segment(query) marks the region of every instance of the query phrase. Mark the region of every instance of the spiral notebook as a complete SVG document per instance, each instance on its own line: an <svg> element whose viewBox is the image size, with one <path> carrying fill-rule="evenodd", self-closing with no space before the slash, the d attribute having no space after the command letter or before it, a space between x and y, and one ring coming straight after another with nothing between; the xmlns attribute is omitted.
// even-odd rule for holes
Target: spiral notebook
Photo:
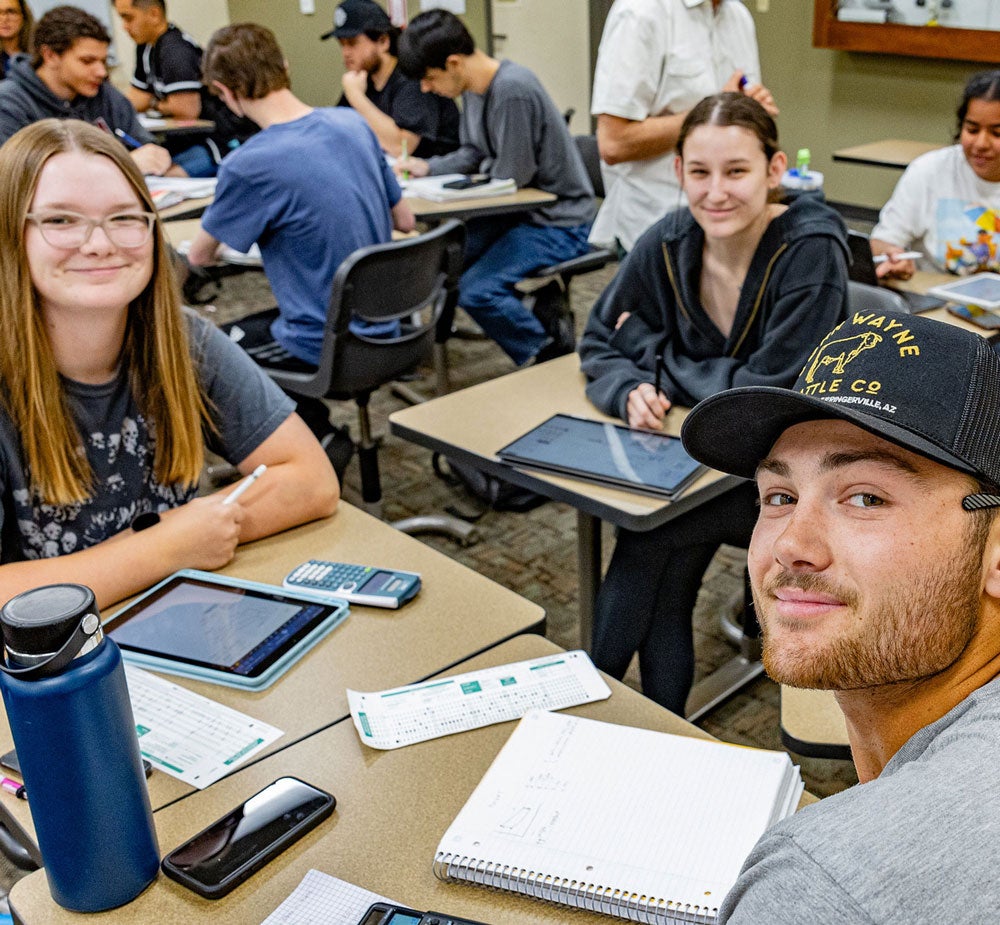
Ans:
<svg viewBox="0 0 1000 925"><path fill-rule="evenodd" d="M793 813L804 788L798 770L785 753L765 751L534 710L522 720L439 843L433 869L439 879L469 881L642 922L713 922L719 905L758 838L771 824Z"/></svg>

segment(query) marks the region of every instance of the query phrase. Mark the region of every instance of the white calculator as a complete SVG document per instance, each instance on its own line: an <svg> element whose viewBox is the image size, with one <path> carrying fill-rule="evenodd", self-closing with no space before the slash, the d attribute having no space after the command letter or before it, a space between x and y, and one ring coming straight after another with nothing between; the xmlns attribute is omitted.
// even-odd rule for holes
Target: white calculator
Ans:
<svg viewBox="0 0 1000 925"><path fill-rule="evenodd" d="M309 560L296 568L283 579L283 587L294 590L308 590L315 593L328 594L355 604L396 609L416 596L421 586L421 576L416 573L359 565L318 560Z"/></svg>

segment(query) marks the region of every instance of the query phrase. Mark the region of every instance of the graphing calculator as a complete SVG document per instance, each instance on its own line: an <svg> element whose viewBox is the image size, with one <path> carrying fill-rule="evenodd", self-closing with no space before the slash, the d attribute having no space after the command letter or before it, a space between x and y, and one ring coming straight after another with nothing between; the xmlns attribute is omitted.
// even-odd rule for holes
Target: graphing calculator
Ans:
<svg viewBox="0 0 1000 925"><path fill-rule="evenodd" d="M433 912L423 912L387 903L375 903L369 909L358 925L484 925L482 923Z"/></svg>
<svg viewBox="0 0 1000 925"><path fill-rule="evenodd" d="M366 566L317 560L310 560L298 566L284 578L283 586L291 590L301 589L328 594L355 604L397 609L417 595L421 585L421 576L416 573Z"/></svg>

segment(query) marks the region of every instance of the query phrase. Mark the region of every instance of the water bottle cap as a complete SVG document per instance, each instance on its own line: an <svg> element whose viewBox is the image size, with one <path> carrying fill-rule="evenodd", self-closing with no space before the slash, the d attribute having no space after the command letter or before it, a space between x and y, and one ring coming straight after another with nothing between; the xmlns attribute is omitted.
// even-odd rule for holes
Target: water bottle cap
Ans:
<svg viewBox="0 0 1000 925"><path fill-rule="evenodd" d="M85 614L98 614L93 590L83 585L64 583L40 587L21 593L6 603L0 611L0 626L2 630L4 646L16 653L39 656L58 651L69 639Z"/></svg>

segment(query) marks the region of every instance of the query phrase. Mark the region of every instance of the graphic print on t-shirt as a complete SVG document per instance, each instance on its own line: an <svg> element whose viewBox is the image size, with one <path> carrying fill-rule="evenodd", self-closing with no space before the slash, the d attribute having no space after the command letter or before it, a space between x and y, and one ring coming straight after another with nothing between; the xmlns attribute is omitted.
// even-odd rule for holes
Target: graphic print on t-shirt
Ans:
<svg viewBox="0 0 1000 925"><path fill-rule="evenodd" d="M1000 213L977 203L955 198L943 198L938 201L936 216L938 251L933 257L950 272L963 276L985 271L1000 272L1000 258L997 251L1000 246Z"/></svg>

